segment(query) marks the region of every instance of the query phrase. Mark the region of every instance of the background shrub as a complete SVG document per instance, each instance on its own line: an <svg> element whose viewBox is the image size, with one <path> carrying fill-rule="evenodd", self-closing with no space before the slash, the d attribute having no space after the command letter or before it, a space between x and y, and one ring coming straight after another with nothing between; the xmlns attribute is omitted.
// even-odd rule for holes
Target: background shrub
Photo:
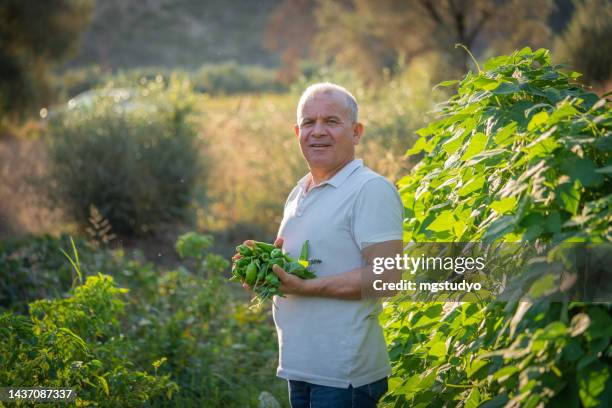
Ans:
<svg viewBox="0 0 612 408"><path fill-rule="evenodd" d="M52 76L52 83L57 101L64 101L69 99L89 90L99 88L103 88L107 80L107 76L99 65L91 65L86 67L74 68L61 73L57 73Z"/></svg>
<svg viewBox="0 0 612 408"><path fill-rule="evenodd" d="M166 85L161 77L138 88L107 88L73 100L67 109L51 116L49 133L49 153L50 158L49 181L51 197L57 201L61 201L80 226L85 227L93 206L109 221L114 232L126 235L146 233L162 223L183 218L191 198L196 178L202 174L195 139L196 133L189 117L192 107L193 96L189 82L174 75Z"/></svg>
<svg viewBox="0 0 612 408"><path fill-rule="evenodd" d="M0 311L5 310L26 315L30 303L38 299L63 297L77 282L77 275L62 251L71 252L72 242L79 255L81 266L82 276L97 275L101 271L114 277L119 284L130 287L140 285L146 288L153 288L155 272L150 264L142 264L143 255L135 251L128 260L123 249L109 251L82 239L72 239L68 235L64 234L58 237L47 235L17 239L5 240L0 243Z"/></svg>
<svg viewBox="0 0 612 408"><path fill-rule="evenodd" d="M194 86L197 91L213 94L227 94L261 92L279 92L284 90L284 86L276 79L276 70L253 65L243 65L239 64L234 61L229 61L224 63L202 65L193 75Z"/></svg>
<svg viewBox="0 0 612 408"><path fill-rule="evenodd" d="M61 251L62 248L70 248L70 242L66 235L54 239L48 235L36 238L28 238L20 240L7 240L0 243L0 310L4 308L25 313L29 302L42 298L59 296L67 291L71 287L73 280L73 273L69 264ZM83 248L84 243L80 240L76 242L77 248Z"/></svg>

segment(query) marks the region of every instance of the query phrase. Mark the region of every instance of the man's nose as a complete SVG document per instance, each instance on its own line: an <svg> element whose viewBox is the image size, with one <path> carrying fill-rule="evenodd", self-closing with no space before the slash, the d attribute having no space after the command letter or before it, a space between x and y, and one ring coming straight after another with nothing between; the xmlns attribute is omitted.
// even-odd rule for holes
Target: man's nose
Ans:
<svg viewBox="0 0 612 408"><path fill-rule="evenodd" d="M326 130L323 122L318 120L316 120L312 131L312 135L315 136L324 136L326 132Z"/></svg>

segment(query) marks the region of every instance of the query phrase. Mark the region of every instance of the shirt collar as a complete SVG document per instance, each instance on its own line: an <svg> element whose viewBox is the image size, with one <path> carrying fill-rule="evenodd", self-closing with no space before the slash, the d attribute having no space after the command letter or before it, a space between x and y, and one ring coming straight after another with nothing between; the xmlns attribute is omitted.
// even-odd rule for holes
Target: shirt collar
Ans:
<svg viewBox="0 0 612 408"><path fill-rule="evenodd" d="M359 159L355 159L348 163L338 172L330 179L325 181L318 185L319 186L329 184L336 188L342 185L346 180L354 171L363 166L363 160ZM310 172L303 177L299 180L298 184L304 189L311 175Z"/></svg>

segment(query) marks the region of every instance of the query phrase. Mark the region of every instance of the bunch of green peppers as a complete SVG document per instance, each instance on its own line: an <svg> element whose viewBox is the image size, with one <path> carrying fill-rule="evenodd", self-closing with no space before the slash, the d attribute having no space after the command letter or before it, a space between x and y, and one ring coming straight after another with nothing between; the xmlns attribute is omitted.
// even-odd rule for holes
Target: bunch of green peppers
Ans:
<svg viewBox="0 0 612 408"><path fill-rule="evenodd" d="M288 273L295 275L303 279L310 279L317 276L309 269L310 265L320 263L320 260L308 260L308 241L305 241L302 247L299 259L297 260L291 258L280 249L271 244L252 240L253 246L243 244L236 247L236 252L238 256L234 256L232 270L233 275L229 280L236 281L243 281L251 287L260 303L271 298L275 295L284 296L280 289L280 282L277 276L272 270L273 265L278 265Z"/></svg>

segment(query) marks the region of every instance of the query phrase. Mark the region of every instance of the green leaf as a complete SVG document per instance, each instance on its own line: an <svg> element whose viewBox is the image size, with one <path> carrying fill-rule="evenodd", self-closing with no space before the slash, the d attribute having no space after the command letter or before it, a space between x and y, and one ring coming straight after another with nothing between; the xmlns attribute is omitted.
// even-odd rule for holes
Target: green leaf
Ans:
<svg viewBox="0 0 612 408"><path fill-rule="evenodd" d="M573 215L576 215L579 207L580 199L580 195L579 186L576 182L572 183L568 180L569 181L559 184L555 190L556 195L555 197L558 204L561 208Z"/></svg>
<svg viewBox="0 0 612 408"><path fill-rule="evenodd" d="M509 212L515 208L518 200L514 197L507 197L500 200L491 203L490 207L498 213L503 214Z"/></svg>
<svg viewBox="0 0 612 408"><path fill-rule="evenodd" d="M420 137L415 143L406 153L406 156L420 153L424 149L427 144L427 141L425 137Z"/></svg>
<svg viewBox="0 0 612 408"><path fill-rule="evenodd" d="M395 389L395 394L402 395L408 395L406 396L412 395L419 390L418 385L421 381L420 374L414 374L406 379L406 380L402 385Z"/></svg>
<svg viewBox="0 0 612 408"><path fill-rule="evenodd" d="M395 376L391 376L388 380L388 388L390 392L395 392L396 389L401 386L402 382L403 381L399 378Z"/></svg>
<svg viewBox="0 0 612 408"><path fill-rule="evenodd" d="M494 137L494 142L499 146L504 146L508 144L513 141L513 137L515 134L517 127L517 122L511 122L511 123L502 128L503 129L498 130Z"/></svg>
<svg viewBox="0 0 612 408"><path fill-rule="evenodd" d="M596 170L595 169L596 173L603 174L612 174L612 165L608 165L610 166L603 167Z"/></svg>
<svg viewBox="0 0 612 408"><path fill-rule="evenodd" d="M520 87L517 85L513 83L509 82L504 82L491 91L495 95L503 95L512 94L520 91Z"/></svg>
<svg viewBox="0 0 612 408"><path fill-rule="evenodd" d="M558 287L555 278L552 274L545 274L538 278L531 286L528 292L531 298L536 298L547 295L554 292Z"/></svg>
<svg viewBox="0 0 612 408"><path fill-rule="evenodd" d="M426 372L420 375L421 380L418 385L418 389L424 390L429 389L435 382L435 380L437 376L437 371L435 368L430 370L432 371L429 373Z"/></svg>
<svg viewBox="0 0 612 408"><path fill-rule="evenodd" d="M562 356L565 361L574 362L578 361L584 354L581 347L577 341L569 341L562 351Z"/></svg>
<svg viewBox="0 0 612 408"><path fill-rule="evenodd" d="M98 368L103 368L103 365L101 361L96 359L89 361L89 363L90 365L95 367Z"/></svg>
<svg viewBox="0 0 612 408"><path fill-rule="evenodd" d="M485 163L491 166L502 163L506 155L508 155L509 151L505 149L496 149L492 150L487 150L475 155L475 156L466 163L467 166L472 166L476 164L486 160Z"/></svg>
<svg viewBox="0 0 612 408"><path fill-rule="evenodd" d="M446 80L448 81L443 81L437 84L436 87L446 87L454 85L460 82L457 80ZM434 88L435 90L435 87Z"/></svg>
<svg viewBox="0 0 612 408"><path fill-rule="evenodd" d="M513 230L516 224L516 218L513 216L503 216L492 223L487 229L482 238L488 241L492 241L497 239Z"/></svg>
<svg viewBox="0 0 612 408"><path fill-rule="evenodd" d="M458 195L461 197L463 197L481 189L484 185L485 184L485 180L484 176L480 176L472 179L467 183L459 190Z"/></svg>
<svg viewBox="0 0 612 408"><path fill-rule="evenodd" d="M556 321L549 324L544 330L540 338L545 339L552 340L556 340L557 338L565 336L568 332L568 328L564 323L560 321Z"/></svg>
<svg viewBox="0 0 612 408"><path fill-rule="evenodd" d="M428 354L433 357L439 358L443 358L446 354L446 347L445 342L441 339L437 341L430 347Z"/></svg>
<svg viewBox="0 0 612 408"><path fill-rule="evenodd" d="M550 212L550 213L546 218L544 222L544 227L545 231L555 234L561 232L561 220L560 215L558 211L555 210Z"/></svg>
<svg viewBox="0 0 612 408"><path fill-rule="evenodd" d="M554 110L550 116L550 124L554 124L567 117L576 115L579 112L571 105L566 103L562 105L558 108Z"/></svg>
<svg viewBox="0 0 612 408"><path fill-rule="evenodd" d="M582 185L586 187L598 187L604 181L604 176L597 171L598 169L594 163L588 158L580 158L576 156L563 160L561 165L564 172L574 179L579 180Z"/></svg>
<svg viewBox="0 0 612 408"><path fill-rule="evenodd" d="M476 359L471 363L466 371L466 373L468 378L472 378L479 370L489 364L490 363L486 360L480 359Z"/></svg>
<svg viewBox="0 0 612 408"><path fill-rule="evenodd" d="M609 314L609 312L605 311L600 308L591 308L589 311L589 316L591 320L590 326L587 330L586 334L590 339L608 338L612 336L612 319Z"/></svg>
<svg viewBox="0 0 612 408"><path fill-rule="evenodd" d="M509 399L507 395L505 394L500 394L495 397L494 398L487 401L479 406L479 408L500 408L505 406Z"/></svg>
<svg viewBox="0 0 612 408"><path fill-rule="evenodd" d="M109 391L109 387L107 382L105 378L101 376L95 376L102 387L104 392L107 395L105 396L109 396L110 392Z"/></svg>
<svg viewBox="0 0 612 408"><path fill-rule="evenodd" d="M486 61L484 65L484 69L488 71L489 71L493 70L503 65L509 64L511 60L511 57L504 55L499 56L493 57Z"/></svg>
<svg viewBox="0 0 612 408"><path fill-rule="evenodd" d="M453 154L462 146L464 137L466 133L464 129L461 128L456 131L454 136L449 139L443 143L442 148L447 154Z"/></svg>
<svg viewBox="0 0 612 408"><path fill-rule="evenodd" d="M462 162L471 159L475 155L483 151L486 145L488 138L484 133L478 132L470 138L469 144L467 148L461 158Z"/></svg>
<svg viewBox="0 0 612 408"><path fill-rule="evenodd" d="M435 232L447 231L452 229L454 222L455 224L455 219L453 216L452 212L448 211L444 211L437 215L433 222L431 222L427 228L428 229Z"/></svg>
<svg viewBox="0 0 612 408"><path fill-rule="evenodd" d="M306 240L303 244L302 248L300 253L299 260L306 261L308 260L309 254L308 248L309 244L309 240Z"/></svg>
<svg viewBox="0 0 612 408"><path fill-rule="evenodd" d="M479 388L473 388L465 402L464 408L476 408L479 406L480 400L480 393L478 389Z"/></svg>
<svg viewBox="0 0 612 408"><path fill-rule="evenodd" d="M479 78L472 82L472 86L477 89L490 90L497 88L500 84L501 83L497 80L488 78L483 76L484 77L479 77Z"/></svg>
<svg viewBox="0 0 612 408"><path fill-rule="evenodd" d="M549 117L549 115L545 110L534 115L530 121L528 125L528 130L531 131L535 130L535 129L544 124L548 121Z"/></svg>
<svg viewBox="0 0 612 408"><path fill-rule="evenodd" d="M579 395L582 403L585 408L604 406L602 399L605 389L610 377L609 367L597 362L578 372Z"/></svg>
<svg viewBox="0 0 612 408"><path fill-rule="evenodd" d="M492 379L494 381L501 383L505 382L508 379L513 375L519 371L519 368L516 366L505 366L493 374Z"/></svg>
<svg viewBox="0 0 612 408"><path fill-rule="evenodd" d="M83 352L87 353L88 351L88 347L84 340L68 328L66 327L59 327L58 331L67 335L78 345Z"/></svg>

